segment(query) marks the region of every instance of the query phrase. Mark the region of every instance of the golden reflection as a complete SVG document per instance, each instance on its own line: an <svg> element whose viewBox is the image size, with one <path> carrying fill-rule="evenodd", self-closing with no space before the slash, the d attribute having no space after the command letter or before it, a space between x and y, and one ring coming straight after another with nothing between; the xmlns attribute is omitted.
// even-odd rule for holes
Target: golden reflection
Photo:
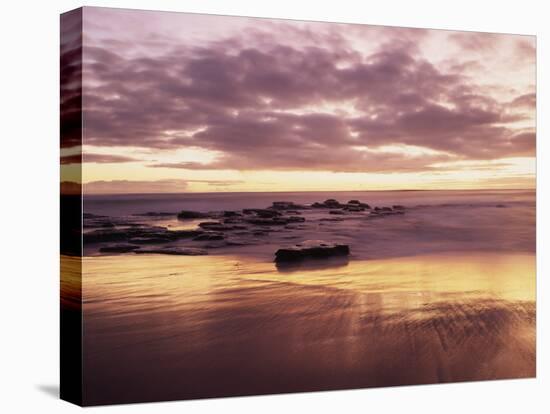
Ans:
<svg viewBox="0 0 550 414"><path fill-rule="evenodd" d="M60 289L61 307L64 309L80 311L82 298L82 258L74 256L62 255L60 257Z"/></svg>
<svg viewBox="0 0 550 414"><path fill-rule="evenodd" d="M84 335L85 389L95 390L89 402L103 403L138 394L146 400L208 397L431 383L527 377L535 376L535 255L521 254L463 254L363 261L335 264L326 268L314 267L278 270L273 263L248 258L220 256L146 256L130 255L87 257L83 260Z"/></svg>

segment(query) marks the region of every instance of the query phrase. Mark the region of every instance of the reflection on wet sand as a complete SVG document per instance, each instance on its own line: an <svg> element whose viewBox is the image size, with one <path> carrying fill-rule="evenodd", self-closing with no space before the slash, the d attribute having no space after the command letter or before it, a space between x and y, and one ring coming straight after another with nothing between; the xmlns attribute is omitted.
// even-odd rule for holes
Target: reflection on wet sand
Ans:
<svg viewBox="0 0 550 414"><path fill-rule="evenodd" d="M276 269L274 264L221 256L196 257L134 256L93 257L84 259L83 270L86 275L83 291L84 301L85 401L90 404L288 392L524 377L535 376L535 261L533 255L513 255L484 254L433 256L341 263L326 267Z"/></svg>

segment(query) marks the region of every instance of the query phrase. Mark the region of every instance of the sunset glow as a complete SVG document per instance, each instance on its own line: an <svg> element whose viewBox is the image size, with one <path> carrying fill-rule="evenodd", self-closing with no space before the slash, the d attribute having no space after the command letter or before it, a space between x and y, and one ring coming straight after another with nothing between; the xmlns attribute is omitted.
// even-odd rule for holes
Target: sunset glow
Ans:
<svg viewBox="0 0 550 414"><path fill-rule="evenodd" d="M148 12L94 8L84 10L84 138L82 179L86 193L340 190L535 188L535 37L313 22L264 20L261 25L249 18L166 13L152 15ZM62 150L63 169L70 169L75 163L70 146Z"/></svg>

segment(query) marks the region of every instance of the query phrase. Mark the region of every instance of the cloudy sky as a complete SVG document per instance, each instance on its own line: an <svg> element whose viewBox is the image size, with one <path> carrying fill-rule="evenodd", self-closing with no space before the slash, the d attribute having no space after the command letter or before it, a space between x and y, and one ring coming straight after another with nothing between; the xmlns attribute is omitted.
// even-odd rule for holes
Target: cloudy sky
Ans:
<svg viewBox="0 0 550 414"><path fill-rule="evenodd" d="M93 8L84 9L84 98L83 181L88 192L272 191L487 188L534 188L535 158L535 37L526 36L247 18ZM69 144L61 151L64 168L77 168L77 149Z"/></svg>

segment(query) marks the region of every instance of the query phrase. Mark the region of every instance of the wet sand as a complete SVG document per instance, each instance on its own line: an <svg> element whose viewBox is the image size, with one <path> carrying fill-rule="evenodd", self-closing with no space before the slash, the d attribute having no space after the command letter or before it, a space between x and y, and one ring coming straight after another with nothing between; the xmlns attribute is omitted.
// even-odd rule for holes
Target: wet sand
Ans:
<svg viewBox="0 0 550 414"><path fill-rule="evenodd" d="M385 386L528 377L535 376L535 256L531 254L512 254L466 253L371 260L323 262L306 267L277 268L270 262L234 256L183 257L122 255L83 258L85 404L99 404Z"/></svg>

